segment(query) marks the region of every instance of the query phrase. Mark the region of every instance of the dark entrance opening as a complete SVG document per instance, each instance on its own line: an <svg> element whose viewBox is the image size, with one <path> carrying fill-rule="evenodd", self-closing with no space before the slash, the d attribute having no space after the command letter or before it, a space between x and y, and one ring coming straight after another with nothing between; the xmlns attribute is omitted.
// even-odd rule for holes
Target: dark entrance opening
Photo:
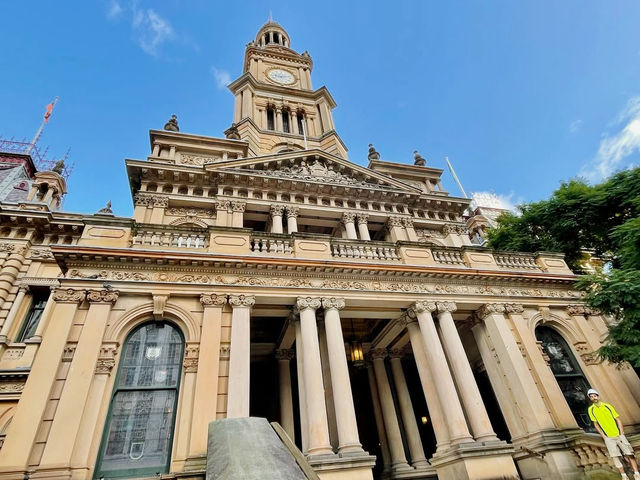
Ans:
<svg viewBox="0 0 640 480"><path fill-rule="evenodd" d="M475 371L474 376L492 426L494 431L499 439L507 442L511 442L511 436L492 387L487 373L484 371Z"/></svg>

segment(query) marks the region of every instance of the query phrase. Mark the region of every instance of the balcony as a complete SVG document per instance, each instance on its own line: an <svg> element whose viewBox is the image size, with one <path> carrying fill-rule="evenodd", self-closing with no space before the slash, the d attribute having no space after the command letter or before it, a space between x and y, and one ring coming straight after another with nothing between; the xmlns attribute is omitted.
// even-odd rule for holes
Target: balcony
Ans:
<svg viewBox="0 0 640 480"><path fill-rule="evenodd" d="M155 247L159 249L175 249L180 250L184 249L207 250L209 242L209 235L207 229L184 229L174 228L168 229L158 226L141 226L134 231L132 241L132 247L140 246L149 247Z"/></svg>
<svg viewBox="0 0 640 480"><path fill-rule="evenodd" d="M387 242L379 242L338 239L331 239L331 254L332 258L349 259L389 261L399 261L398 249L395 243Z"/></svg>

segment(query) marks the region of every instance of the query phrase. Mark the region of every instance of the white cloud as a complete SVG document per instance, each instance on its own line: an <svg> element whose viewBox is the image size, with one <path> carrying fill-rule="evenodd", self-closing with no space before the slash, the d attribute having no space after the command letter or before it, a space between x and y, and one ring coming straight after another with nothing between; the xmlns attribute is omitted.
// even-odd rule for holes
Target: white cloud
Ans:
<svg viewBox="0 0 640 480"><path fill-rule="evenodd" d="M152 9L138 9L134 3L133 10L132 26L136 35L136 40L143 51L153 56L158 56L160 47L169 40L173 39L175 35L174 31L169 22Z"/></svg>
<svg viewBox="0 0 640 480"><path fill-rule="evenodd" d="M609 176L619 169L631 167L633 164L628 157L635 153L640 151L640 95L630 98L624 110L619 114L616 125L620 127L618 132L611 135L605 134L601 140L597 155L592 162L582 168L581 175L592 181L599 181Z"/></svg>
<svg viewBox="0 0 640 480"><path fill-rule="evenodd" d="M581 119L577 119L570 123L569 129L570 133L575 133L579 131L583 122Z"/></svg>
<svg viewBox="0 0 640 480"><path fill-rule="evenodd" d="M107 18L111 19L115 19L119 17L122 13L123 9L119 2L115 0L111 0L107 14Z"/></svg>
<svg viewBox="0 0 640 480"><path fill-rule="evenodd" d="M211 67L211 71L214 77L218 88L223 90L231 81L231 77L228 72L224 70L220 70L215 67Z"/></svg>
<svg viewBox="0 0 640 480"><path fill-rule="evenodd" d="M515 199L515 193L513 192L506 194L499 194L492 191L482 191L478 192L472 192L472 202L471 207L474 209L479 206L481 207L501 209L509 210L515 212L516 210L516 204L522 203L522 199Z"/></svg>

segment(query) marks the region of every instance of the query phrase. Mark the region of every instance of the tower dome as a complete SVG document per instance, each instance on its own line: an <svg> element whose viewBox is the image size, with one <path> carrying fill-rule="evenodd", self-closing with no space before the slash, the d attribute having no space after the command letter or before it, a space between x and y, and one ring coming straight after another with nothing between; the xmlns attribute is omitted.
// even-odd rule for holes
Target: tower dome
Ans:
<svg viewBox="0 0 640 480"><path fill-rule="evenodd" d="M262 26L257 35L256 39L256 43L261 46L281 46L289 48L290 46L290 40L288 35L284 28L274 21L270 20L266 24Z"/></svg>

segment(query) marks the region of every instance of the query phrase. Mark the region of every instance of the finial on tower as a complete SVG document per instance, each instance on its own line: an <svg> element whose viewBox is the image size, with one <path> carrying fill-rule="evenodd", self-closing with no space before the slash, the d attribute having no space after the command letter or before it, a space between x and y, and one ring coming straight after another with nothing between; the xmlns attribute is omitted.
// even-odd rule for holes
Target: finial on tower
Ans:
<svg viewBox="0 0 640 480"><path fill-rule="evenodd" d="M417 150L414 150L414 165L419 166L425 166L426 164L426 160L419 154Z"/></svg>
<svg viewBox="0 0 640 480"><path fill-rule="evenodd" d="M52 171L60 175L62 175L64 171L65 167L64 160L63 161L62 159L57 161L51 170Z"/></svg>
<svg viewBox="0 0 640 480"><path fill-rule="evenodd" d="M113 215L113 212L111 208L111 200L109 200L106 204L106 206L98 211L97 214L106 215Z"/></svg>

